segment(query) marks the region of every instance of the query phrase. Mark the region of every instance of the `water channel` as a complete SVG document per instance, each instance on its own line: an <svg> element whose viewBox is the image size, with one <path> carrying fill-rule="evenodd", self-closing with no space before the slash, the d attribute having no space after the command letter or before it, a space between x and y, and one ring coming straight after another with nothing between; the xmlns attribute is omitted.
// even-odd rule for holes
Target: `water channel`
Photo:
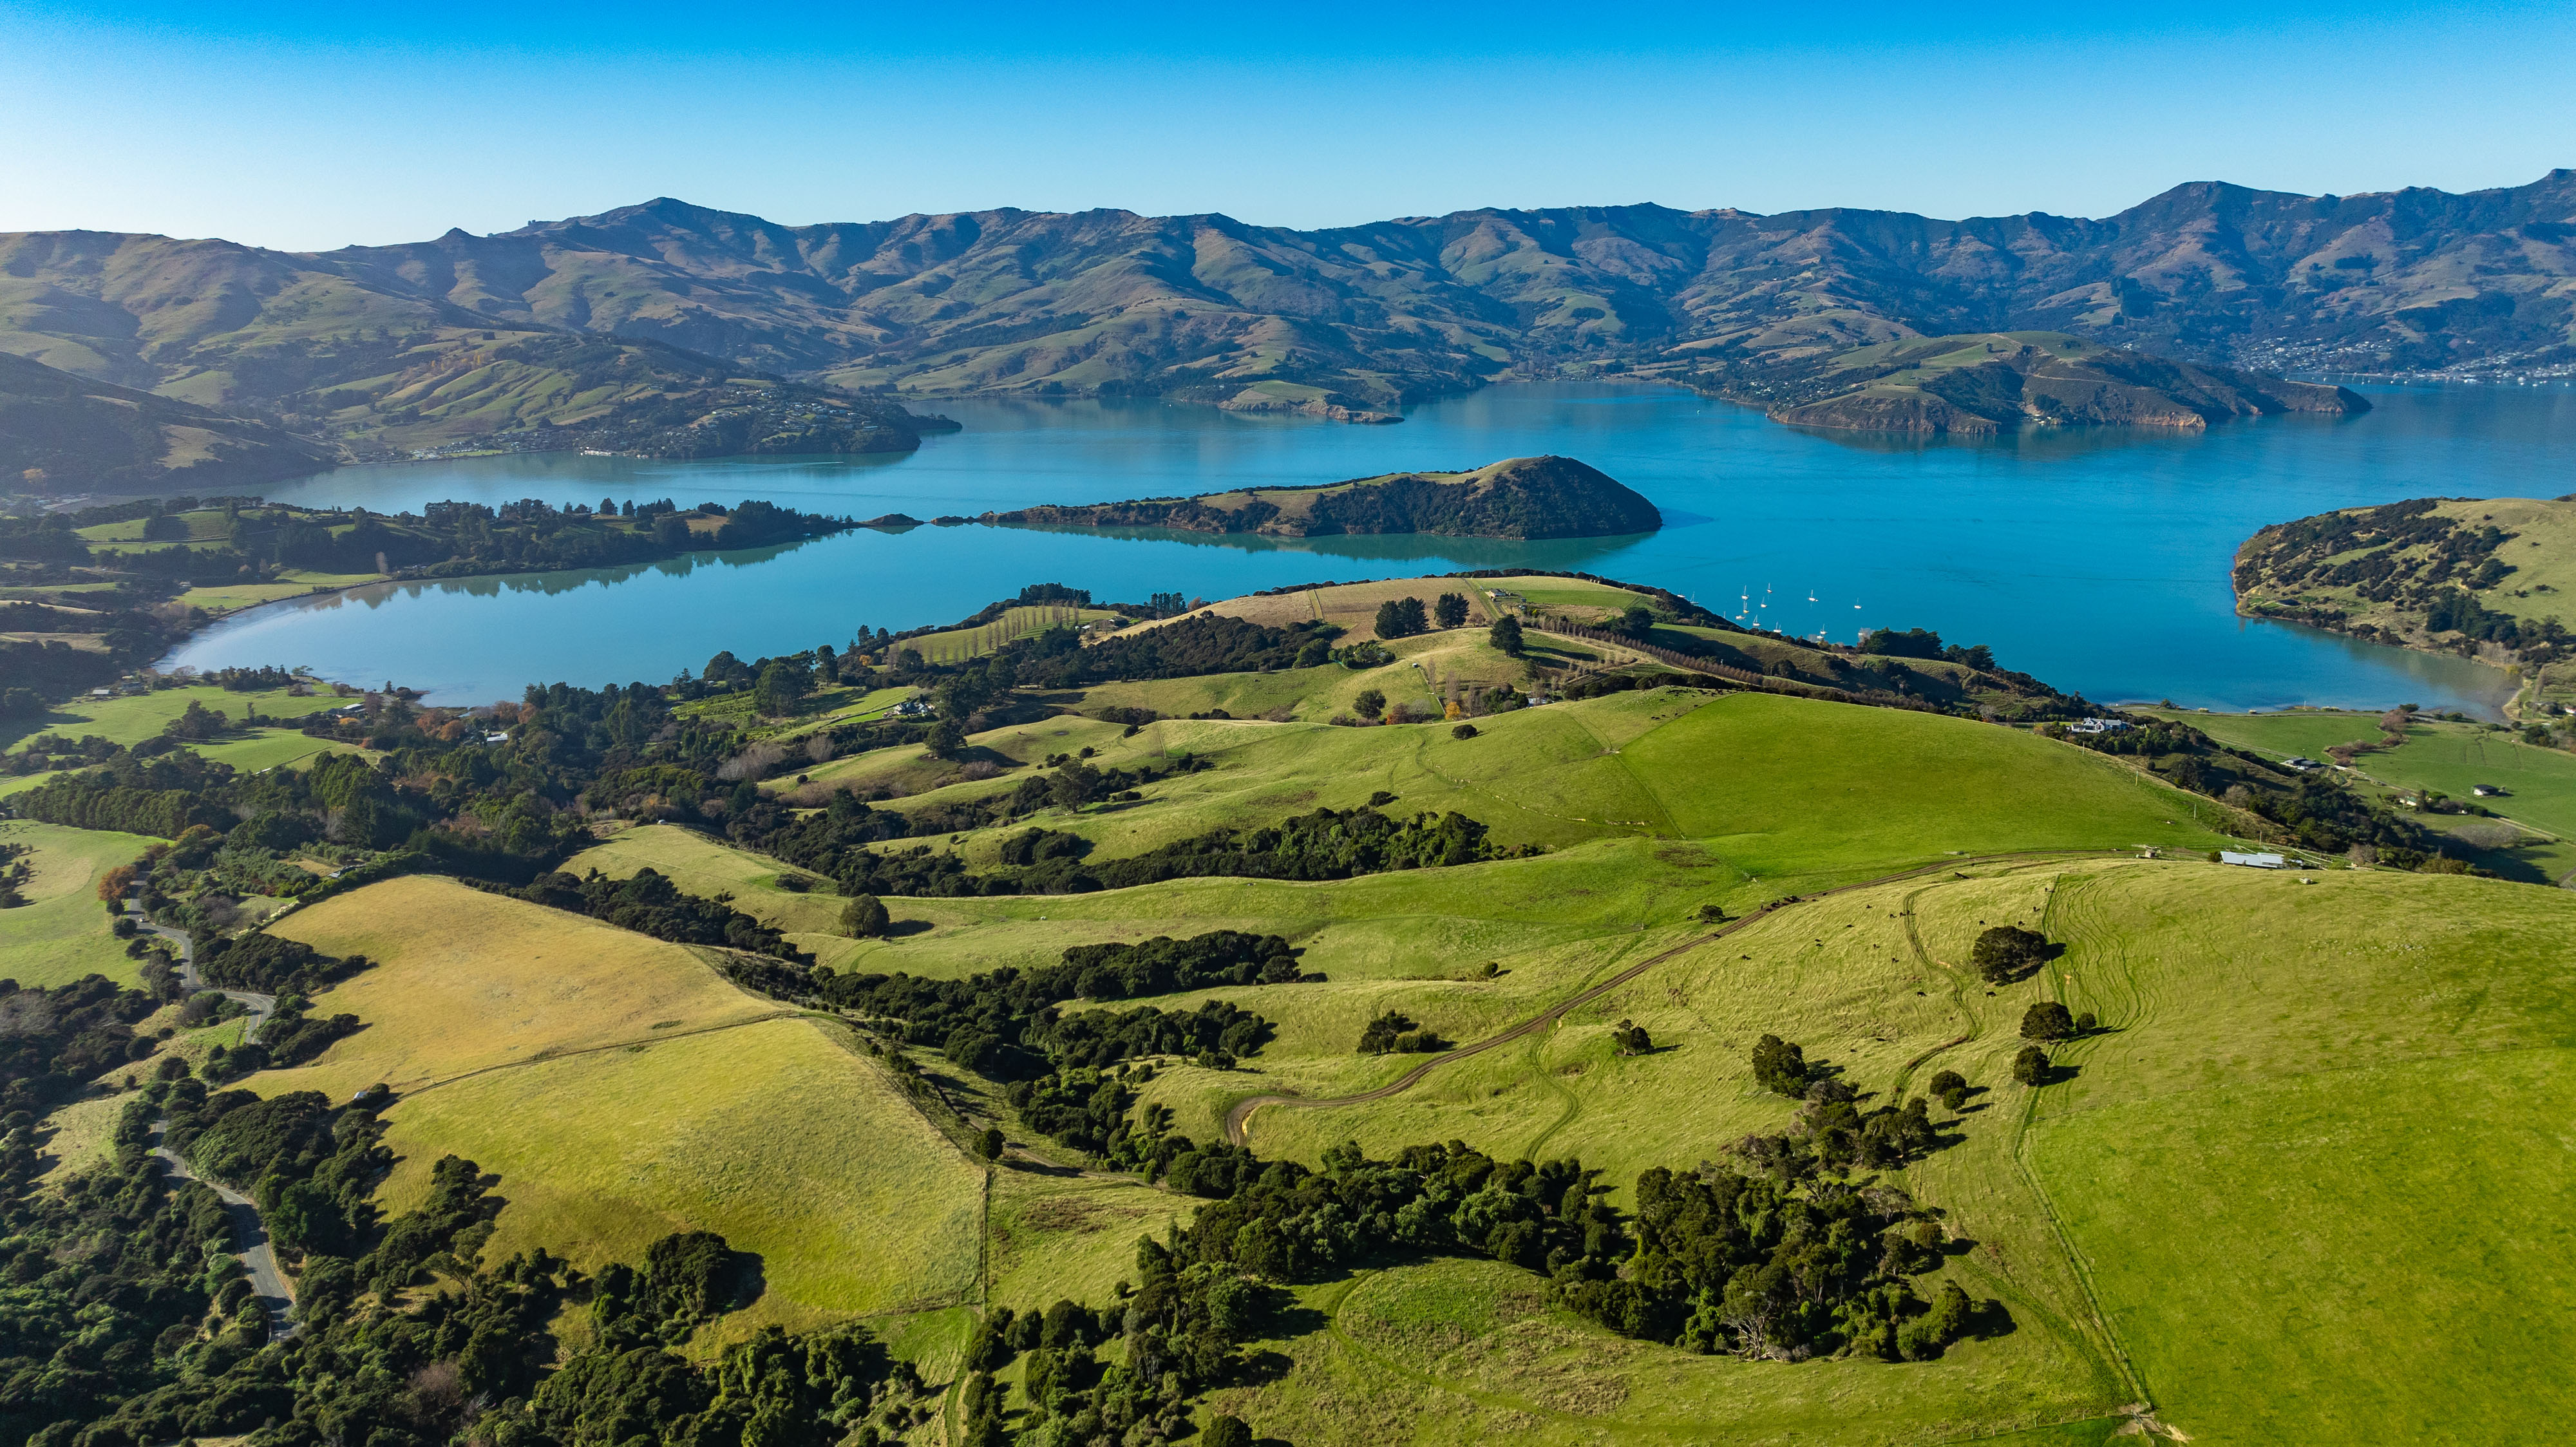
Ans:
<svg viewBox="0 0 2576 1447"><path fill-rule="evenodd" d="M938 405L966 428L899 457L663 463L558 453L345 468L268 491L277 500L403 512L435 500L763 499L857 517L940 514L1328 481L1400 469L1465 467L1520 454L1582 457L1655 501L1667 526L1646 536L1538 543L1404 537L1269 540L1073 534L975 526L850 533L792 546L608 570L381 585L254 610L204 631L166 665L300 665L349 682L402 681L450 704L514 697L530 682L664 680L726 648L745 658L844 641L858 625L901 628L956 619L1030 582L1057 581L1127 601L1165 590L1216 598L1270 586L1501 566L1578 570L1659 584L1764 627L1849 641L1865 626L1932 627L1952 641L1990 644L2004 663L2103 701L2158 700L2226 709L2313 703L2377 707L2406 701L2489 714L2508 690L2495 669L2235 616L2228 576L2233 550L2259 526L2324 510L2418 496L2556 496L2576 489L2576 392L2565 388L2364 388L2376 409L2351 419L2277 418L2215 426L2200 434L2093 429L1954 443L1794 430L1742 409L1666 388L1594 383L1508 385L1417 406L1392 427L1262 419L1154 402L972 400Z"/></svg>

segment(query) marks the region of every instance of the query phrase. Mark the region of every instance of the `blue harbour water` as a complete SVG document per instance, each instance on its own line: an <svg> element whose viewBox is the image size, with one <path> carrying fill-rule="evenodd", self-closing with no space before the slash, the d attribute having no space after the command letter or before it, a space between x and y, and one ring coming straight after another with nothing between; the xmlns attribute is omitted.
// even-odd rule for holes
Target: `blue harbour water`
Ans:
<svg viewBox="0 0 2576 1447"><path fill-rule="evenodd" d="M2576 491L2576 392L2563 388L2365 388L2376 410L2350 419L2290 417L2218 425L2199 435L2095 428L1957 443L1793 430L1743 409L1655 386L1518 384L1418 406L1392 427L1265 419L1155 403L970 401L940 405L966 428L902 457L669 463L555 454L347 468L269 490L277 500L403 512L434 500L766 499L812 511L914 517L1335 480L1402 469L1470 467L1508 456L1553 453L1582 458L1649 497L1666 513L1664 530L1634 537L1536 543L1397 537L1288 541L954 527L845 534L797 545L611 570L387 585L265 607L206 630L165 665L307 665L337 680L406 683L450 704L514 697L530 682L664 680L726 648L743 657L845 642L858 626L901 628L956 619L1033 581L1062 582L1116 600L1169 591L1215 598L1281 585L1493 567L1577 570L1663 585L1764 627L1849 641L1864 627L1930 627L1954 642L1991 644L2001 662L2098 699L2237 709L2307 703L2381 707L2404 701L2490 713L2507 690L2495 669L2234 616L2228 572L2234 549L2259 526L2320 511L2426 495L2552 497Z"/></svg>

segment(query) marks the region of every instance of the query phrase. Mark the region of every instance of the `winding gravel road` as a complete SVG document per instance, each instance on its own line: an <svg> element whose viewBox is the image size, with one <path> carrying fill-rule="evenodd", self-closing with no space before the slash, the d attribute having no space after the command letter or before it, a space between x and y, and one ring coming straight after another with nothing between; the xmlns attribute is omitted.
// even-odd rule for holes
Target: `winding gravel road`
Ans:
<svg viewBox="0 0 2576 1447"><path fill-rule="evenodd" d="M227 1185L197 1177L177 1154L160 1144L167 1126L166 1119L153 1123L151 1155L162 1161L175 1179L200 1182L219 1195L230 1221L239 1259L266 1314L271 1342L294 1335L292 1288L277 1263L254 1199ZM194 966L192 942L186 933L150 922L130 900L127 909L140 929L171 943L176 953L176 972L183 987L192 995L207 989ZM276 996L248 991L220 990L221 995L244 1006L249 1017L242 1036L245 1042L254 1041L276 1010Z"/></svg>

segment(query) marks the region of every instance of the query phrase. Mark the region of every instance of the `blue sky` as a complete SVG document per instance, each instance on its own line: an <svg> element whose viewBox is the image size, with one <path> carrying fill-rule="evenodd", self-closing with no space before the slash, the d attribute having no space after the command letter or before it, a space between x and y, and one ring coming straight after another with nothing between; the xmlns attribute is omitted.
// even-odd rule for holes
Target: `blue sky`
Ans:
<svg viewBox="0 0 2576 1447"><path fill-rule="evenodd" d="M299 250L493 231L666 195L797 223L1000 206L1223 212L1256 223L1321 226L1470 207L1638 202L1769 211L1844 204L1937 214L2108 214L2182 181L2213 178L2304 193L2513 185L2576 161L2576 6L2560 5L1835 5L1117 6L660 5L73 4L0 0L0 230L87 228L210 235Z"/></svg>

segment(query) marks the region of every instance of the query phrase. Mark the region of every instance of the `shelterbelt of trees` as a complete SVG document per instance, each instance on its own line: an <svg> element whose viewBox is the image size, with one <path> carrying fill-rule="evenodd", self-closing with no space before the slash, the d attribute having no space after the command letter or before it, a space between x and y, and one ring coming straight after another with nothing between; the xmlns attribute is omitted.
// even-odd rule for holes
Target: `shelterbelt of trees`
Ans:
<svg viewBox="0 0 2576 1447"><path fill-rule="evenodd" d="M180 497L0 520L0 557L203 583L259 579L281 568L345 574L386 570L409 576L435 577L602 566L659 559L700 548L745 549L857 527L857 523L750 500L730 506L706 501L684 511L670 500L555 504L532 498L497 506L453 501L427 504L420 513L385 514L364 509L315 509L237 497L199 499ZM80 534L82 529L142 519L141 545L108 547ZM214 513L212 537L184 514Z"/></svg>

